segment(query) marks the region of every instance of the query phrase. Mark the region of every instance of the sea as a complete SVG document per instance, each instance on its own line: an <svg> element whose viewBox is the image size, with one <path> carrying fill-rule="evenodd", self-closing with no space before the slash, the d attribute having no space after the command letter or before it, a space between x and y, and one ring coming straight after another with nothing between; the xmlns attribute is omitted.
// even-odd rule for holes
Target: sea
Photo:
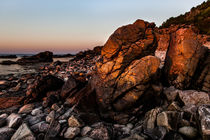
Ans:
<svg viewBox="0 0 210 140"><path fill-rule="evenodd" d="M22 74L33 73L37 72L37 71L39 67L50 63L37 63L39 64L34 64L20 65L16 64L8 65L1 65L0 63L0 76L2 76L12 74ZM16 55L18 57L14 59L8 59L0 58L0 62L8 60L15 61L16 61L24 56L31 56L35 54L13 54L11 55ZM59 61L63 62L67 62L71 59L73 58L71 57L67 57L65 58L53 58L53 60L54 62L59 60ZM1 55L9 55L11 54L0 54Z"/></svg>

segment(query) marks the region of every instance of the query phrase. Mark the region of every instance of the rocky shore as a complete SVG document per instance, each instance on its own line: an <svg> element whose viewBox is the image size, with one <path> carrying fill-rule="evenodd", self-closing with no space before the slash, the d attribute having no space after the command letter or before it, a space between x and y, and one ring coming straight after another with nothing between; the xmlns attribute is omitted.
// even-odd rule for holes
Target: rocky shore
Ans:
<svg viewBox="0 0 210 140"><path fill-rule="evenodd" d="M193 25L177 25L162 29L157 28L154 23L150 23L138 19L135 23L118 28L110 37L104 46L81 52L75 55L74 58L67 63L57 61L39 68L39 72L36 73L26 74L16 77L11 75L1 77L0 84L0 140L33 140L64 139L87 140L167 140L203 139L206 140L210 139L210 55L209 36L201 35ZM17 63L26 63L30 61L39 62L39 55L35 55L37 57L20 59ZM51 61L52 54L48 52L49 59L45 60Z"/></svg>

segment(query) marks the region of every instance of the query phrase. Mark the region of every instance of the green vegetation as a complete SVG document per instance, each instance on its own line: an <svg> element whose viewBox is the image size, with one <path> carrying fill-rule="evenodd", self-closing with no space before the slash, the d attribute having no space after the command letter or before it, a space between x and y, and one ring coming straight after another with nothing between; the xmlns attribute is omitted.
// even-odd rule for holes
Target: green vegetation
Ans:
<svg viewBox="0 0 210 140"><path fill-rule="evenodd" d="M191 8L190 12L188 12L183 15L181 15L177 17L172 17L167 20L168 21L163 22L163 23L160 28L166 28L172 25L173 24L177 25L178 24L194 24L200 31L200 33L205 34L206 34L210 35L210 4L210 0L209 0L205 2L204 2L200 5L196 7Z"/></svg>

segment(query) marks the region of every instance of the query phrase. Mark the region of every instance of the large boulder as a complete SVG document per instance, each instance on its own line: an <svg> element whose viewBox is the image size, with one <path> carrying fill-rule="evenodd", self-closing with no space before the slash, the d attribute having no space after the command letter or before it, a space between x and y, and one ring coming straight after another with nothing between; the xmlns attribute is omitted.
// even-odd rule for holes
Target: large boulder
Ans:
<svg viewBox="0 0 210 140"><path fill-rule="evenodd" d="M53 59L53 53L48 51L44 51L46 52L42 52L32 56L26 57L24 57L18 60L17 61L18 64L25 64L32 63L47 62L51 62L53 61L52 57Z"/></svg>
<svg viewBox="0 0 210 140"><path fill-rule="evenodd" d="M97 68L96 74L93 77L92 81L92 85L96 91L97 101L101 112L117 111L121 112L122 111L128 110L138 103L140 99L144 94L151 86L151 79L157 75L160 64L159 58L153 56L157 46L157 39L155 33L155 24L146 22L142 20L138 20L133 24L121 27L114 32L110 37L102 49L101 54L101 60L96 64Z"/></svg>
<svg viewBox="0 0 210 140"><path fill-rule="evenodd" d="M201 41L199 41L199 39L198 35L192 26L187 28L181 28L171 34L170 43L168 51L167 51L164 69L164 72L166 84L169 84L175 86L176 88L183 89L189 88L192 85L194 77L199 72L197 71L196 70L202 59L201 59L205 54L208 49L202 46Z"/></svg>

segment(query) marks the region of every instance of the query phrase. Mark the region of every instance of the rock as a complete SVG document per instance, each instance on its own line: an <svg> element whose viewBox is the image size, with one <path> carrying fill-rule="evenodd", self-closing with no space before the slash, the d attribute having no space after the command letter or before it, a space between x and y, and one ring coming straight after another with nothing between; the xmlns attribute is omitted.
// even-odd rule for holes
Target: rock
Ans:
<svg viewBox="0 0 210 140"><path fill-rule="evenodd" d="M58 90L59 89L63 86L64 82L64 81L56 77L51 75L46 75L48 76L44 76L40 78L37 77L37 79L33 84L33 85L28 86L26 94L27 94L27 99L23 102L26 104L30 102L42 99L44 97L46 97L47 92L52 91Z"/></svg>
<svg viewBox="0 0 210 140"><path fill-rule="evenodd" d="M55 119L55 111L51 111L46 118L46 122L50 123L52 121Z"/></svg>
<svg viewBox="0 0 210 140"><path fill-rule="evenodd" d="M44 52L42 52L38 54L32 56L26 57L20 58L22 59L17 60L17 63L22 65L30 63L31 63L35 64L33 63L46 62L52 62L53 60L52 58L53 54L52 52L46 51Z"/></svg>
<svg viewBox="0 0 210 140"><path fill-rule="evenodd" d="M8 65L17 64L15 61L7 60L0 62L1 65Z"/></svg>
<svg viewBox="0 0 210 140"><path fill-rule="evenodd" d="M201 135L202 133L203 140L207 140L210 139L210 105L203 105L199 107L198 110L198 114L199 118L198 118L200 123Z"/></svg>
<svg viewBox="0 0 210 140"><path fill-rule="evenodd" d="M198 66L200 60L207 50L203 47L199 41L198 35L196 34L192 28L181 28L176 31L176 32L172 33L170 41L170 45L166 55L166 60L164 67L165 81L169 84L179 89L185 89L190 87L192 83L195 72Z"/></svg>
<svg viewBox="0 0 210 140"><path fill-rule="evenodd" d="M132 24L118 28L110 37L102 49L101 54L101 59L96 65L98 70L92 80L92 85L96 90L97 100L101 113L108 112L113 110L126 112L133 112L129 109L140 102L137 102L148 89L151 89L151 79L157 75L160 63L159 58L153 56L157 46L157 40L156 36L154 32L155 24L146 22L142 20L138 20L133 24ZM113 109L109 108L113 105Z"/></svg>
<svg viewBox="0 0 210 140"><path fill-rule="evenodd" d="M178 123L180 120L180 114L178 112L174 111L164 111L166 112L162 112L157 115L157 125L160 126L165 127L169 130L176 130L177 128Z"/></svg>
<svg viewBox="0 0 210 140"><path fill-rule="evenodd" d="M166 134L167 134L167 131L165 127L157 126L159 127L153 128L155 129L150 129L144 130L144 134L145 134L150 137L150 138L156 140L154 139L159 140L163 140L164 139Z"/></svg>
<svg viewBox="0 0 210 140"><path fill-rule="evenodd" d="M196 90L186 90L184 91L179 91L179 95L180 99L184 102L185 105L194 105L209 104L210 102L210 97L209 97L210 95L208 93L195 91Z"/></svg>
<svg viewBox="0 0 210 140"><path fill-rule="evenodd" d="M87 126L83 128L82 127L81 134L83 137L87 135L92 129L91 127Z"/></svg>
<svg viewBox="0 0 210 140"><path fill-rule="evenodd" d="M82 126L80 122L79 122L77 118L76 119L73 115L68 119L68 123L69 127L81 127Z"/></svg>
<svg viewBox="0 0 210 140"><path fill-rule="evenodd" d="M9 59L13 59L14 57L14 59L18 57L15 55L0 55L0 59L1 58L5 59L3 58Z"/></svg>
<svg viewBox="0 0 210 140"><path fill-rule="evenodd" d="M24 96L19 96L21 97L0 97L0 109L5 109L13 106L20 105L22 101L24 98Z"/></svg>
<svg viewBox="0 0 210 140"><path fill-rule="evenodd" d="M33 111L34 105L35 104L27 104L22 107L20 109L18 113L20 114L24 114L31 113L32 109Z"/></svg>
<svg viewBox="0 0 210 140"><path fill-rule="evenodd" d="M31 131L28 126L24 123L18 128L18 129L12 137L11 140L35 140L36 139Z"/></svg>
<svg viewBox="0 0 210 140"><path fill-rule="evenodd" d="M58 121L54 120L50 123L50 126L45 136L45 139L49 139L54 138L59 134L61 127L60 123Z"/></svg>
<svg viewBox="0 0 210 140"><path fill-rule="evenodd" d="M7 117L7 119L8 127L13 128L15 128L19 126L22 121L22 117L21 119L20 115L13 113L11 114Z"/></svg>
<svg viewBox="0 0 210 140"><path fill-rule="evenodd" d="M80 132L80 128L74 127L69 127L66 131L64 135L64 138L71 139L72 139L77 136Z"/></svg>
<svg viewBox="0 0 210 140"><path fill-rule="evenodd" d="M0 128L4 126L5 125L6 125L7 120L6 120L8 116L7 114L4 114L0 115Z"/></svg>
<svg viewBox="0 0 210 140"><path fill-rule="evenodd" d="M145 117L146 118L144 122L145 128L148 129L154 129L156 124L155 125L157 117L157 116L161 111L163 109L159 108L154 108L156 109L153 109L146 114Z"/></svg>
<svg viewBox="0 0 210 140"><path fill-rule="evenodd" d="M179 105L179 103L174 101L175 102L173 102L168 106L167 110L170 111L181 111L181 109Z"/></svg>
<svg viewBox="0 0 210 140"><path fill-rule="evenodd" d="M43 121L41 122L40 122L32 126L31 125L31 130L36 133L39 132L40 133L41 132L45 132L45 134L50 127L50 125Z"/></svg>
<svg viewBox="0 0 210 140"><path fill-rule="evenodd" d="M145 138L137 134L132 134L132 135L126 138L120 139L123 140L145 140Z"/></svg>
<svg viewBox="0 0 210 140"><path fill-rule="evenodd" d="M44 120L45 114L41 114L34 116L29 115L23 120L27 122L28 122L29 125L33 125L38 123Z"/></svg>
<svg viewBox="0 0 210 140"><path fill-rule="evenodd" d="M11 128L7 127L3 127L1 128L0 129L0 140L10 140L10 139L15 132L15 130Z"/></svg>
<svg viewBox="0 0 210 140"><path fill-rule="evenodd" d="M56 111L60 108L59 107L56 103L52 105L51 108L51 109Z"/></svg>
<svg viewBox="0 0 210 140"><path fill-rule="evenodd" d="M83 137L79 140L94 140L91 138L87 137Z"/></svg>
<svg viewBox="0 0 210 140"><path fill-rule="evenodd" d="M172 86L168 88L165 88L163 91L163 92L167 99L167 100L171 102L175 100L179 92L180 91L173 86Z"/></svg>
<svg viewBox="0 0 210 140"><path fill-rule="evenodd" d="M109 130L110 130L110 128L102 123L97 123L91 126L94 127L91 132L89 136L90 138L94 139L103 140L107 140L111 139L111 135L112 135Z"/></svg>
<svg viewBox="0 0 210 140"><path fill-rule="evenodd" d="M31 115L35 116L38 115L42 114L43 111L39 108L35 108L37 109L32 110Z"/></svg>
<svg viewBox="0 0 210 140"><path fill-rule="evenodd" d="M197 137L198 133L197 129L193 127L189 126L187 126L179 128L178 132L191 139L195 139Z"/></svg>

